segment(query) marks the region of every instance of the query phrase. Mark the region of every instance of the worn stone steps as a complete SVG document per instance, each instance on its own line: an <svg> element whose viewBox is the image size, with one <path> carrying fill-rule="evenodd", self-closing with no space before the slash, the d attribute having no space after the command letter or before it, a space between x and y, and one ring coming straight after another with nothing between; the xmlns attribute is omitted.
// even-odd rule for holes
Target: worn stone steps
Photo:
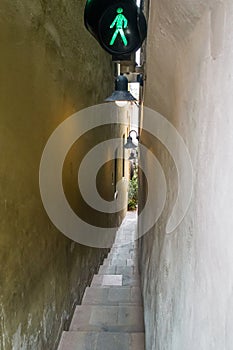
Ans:
<svg viewBox="0 0 233 350"><path fill-rule="evenodd" d="M103 265L106 266L113 266L111 265L118 266L137 266L137 262L136 260L131 258L129 259L110 258L105 258L104 261Z"/></svg>
<svg viewBox="0 0 233 350"><path fill-rule="evenodd" d="M57 350L144 350L144 333L117 333L95 332L63 332L60 344Z"/></svg>
<svg viewBox="0 0 233 350"><path fill-rule="evenodd" d="M106 266L101 265L98 274L101 275L109 275L107 274L114 275L116 274L121 275L133 275L138 273L138 269L137 266L112 266L114 265L109 266L105 265Z"/></svg>
<svg viewBox="0 0 233 350"><path fill-rule="evenodd" d="M104 288L95 287L90 288L90 287L86 289L83 299L82 305L101 305L116 306L125 304L130 305L142 305L141 293L139 287L126 287Z"/></svg>
<svg viewBox="0 0 233 350"><path fill-rule="evenodd" d="M144 328L143 313L142 306L123 306L89 305L82 305L76 307L72 321L69 330L72 331L89 331L122 332L132 333L139 332L143 332Z"/></svg>
<svg viewBox="0 0 233 350"><path fill-rule="evenodd" d="M122 246L114 247L114 246L112 247L110 253L108 254L115 254L120 253L124 255L125 254L131 254L135 255L135 246L125 245L127 246ZM131 243L134 244L134 243L135 242Z"/></svg>
<svg viewBox="0 0 233 350"><path fill-rule="evenodd" d="M129 286L140 286L139 278L138 275L95 275L93 278L91 285L91 287L102 287Z"/></svg>
<svg viewBox="0 0 233 350"><path fill-rule="evenodd" d="M110 252L99 269L98 275L94 276L90 286L86 288L81 305L76 307L69 330L70 331L63 332L58 350L144 350L144 327L143 310L140 286L140 281L138 267L137 242L134 242L136 217L133 213L128 213L121 227L117 232L116 239Z"/></svg>
<svg viewBox="0 0 233 350"><path fill-rule="evenodd" d="M123 261L125 259L133 259L133 257L136 261L135 256L135 254L133 253L124 253L118 252L116 253L109 253L107 259L111 260L116 259L114 260L120 259L121 261L123 257Z"/></svg>

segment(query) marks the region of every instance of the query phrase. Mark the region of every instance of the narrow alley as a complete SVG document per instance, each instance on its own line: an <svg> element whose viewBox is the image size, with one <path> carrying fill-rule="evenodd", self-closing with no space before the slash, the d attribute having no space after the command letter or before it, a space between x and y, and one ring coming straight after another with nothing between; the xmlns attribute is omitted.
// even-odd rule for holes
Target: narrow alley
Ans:
<svg viewBox="0 0 233 350"><path fill-rule="evenodd" d="M233 0L0 0L0 350L233 350L233 183L232 179L233 169Z"/></svg>

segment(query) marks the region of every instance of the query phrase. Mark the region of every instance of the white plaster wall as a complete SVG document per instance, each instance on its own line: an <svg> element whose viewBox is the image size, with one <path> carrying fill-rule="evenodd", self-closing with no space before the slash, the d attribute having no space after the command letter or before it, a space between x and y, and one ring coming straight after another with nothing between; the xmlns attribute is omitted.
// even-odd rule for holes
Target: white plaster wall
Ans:
<svg viewBox="0 0 233 350"><path fill-rule="evenodd" d="M191 204L187 214L180 226L172 235L165 235L165 225L172 206L169 201L177 191L177 178L171 176L174 172L171 160L166 153L158 155L168 180L169 193L168 202L161 218L153 230L141 240L141 261L143 292L145 307L146 339L147 350L233 350L233 344L233 4L232 0L217 2L211 1L203 3L196 1L187 1L185 6L181 1L158 0L151 2L147 56L146 105L160 112L172 122L183 137L190 152L194 173L194 191ZM162 150L161 144L157 147L146 135L142 135L142 142L150 147L155 153Z"/></svg>

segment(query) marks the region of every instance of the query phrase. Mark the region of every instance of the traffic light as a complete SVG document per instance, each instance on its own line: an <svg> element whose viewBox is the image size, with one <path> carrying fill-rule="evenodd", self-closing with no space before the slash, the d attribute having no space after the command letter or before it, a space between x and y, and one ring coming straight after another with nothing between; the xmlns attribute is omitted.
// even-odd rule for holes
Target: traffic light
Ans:
<svg viewBox="0 0 233 350"><path fill-rule="evenodd" d="M141 10L136 4L135 0L87 0L84 15L84 19L85 25L88 30L97 40L106 51L114 56L126 56L138 50L142 45L147 33L147 28L145 16Z"/></svg>

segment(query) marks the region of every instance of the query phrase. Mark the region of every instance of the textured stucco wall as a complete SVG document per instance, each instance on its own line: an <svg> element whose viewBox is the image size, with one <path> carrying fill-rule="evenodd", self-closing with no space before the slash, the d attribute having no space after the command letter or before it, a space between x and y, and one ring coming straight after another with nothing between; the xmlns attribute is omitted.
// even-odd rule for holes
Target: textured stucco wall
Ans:
<svg viewBox="0 0 233 350"><path fill-rule="evenodd" d="M229 0L219 2L183 1L171 1L157 0L151 2L147 56L146 105L158 111L171 121L183 137L191 155L194 173L194 191L189 211L181 224L172 235L165 235L165 227L177 193L177 176L173 162L165 148L144 133L141 139L158 157L165 172L168 186L167 203L160 219L153 230L144 237L140 243L143 292L145 307L146 334L147 350L231 350L233 342L232 324L233 318L233 239L232 233L233 223L232 209L233 205L233 184L232 180L233 164L232 156L233 142L232 94L233 88L233 3Z"/></svg>
<svg viewBox="0 0 233 350"><path fill-rule="evenodd" d="M61 330L67 327L75 303L79 302L85 287L100 263L106 251L89 248L73 243L55 229L49 220L41 202L39 190L39 164L43 149L50 135L63 120L78 110L101 102L112 91L112 62L85 29L83 23L84 0L54 1L33 0L15 1L2 0L0 6L0 155L0 344L0 350L36 349L55 349ZM68 199L74 200L76 207L78 198L74 199L72 183L78 160L70 151L64 170L64 185ZM101 180L106 186L105 190L98 184L106 198L111 188L111 164L108 172L104 171ZM85 152L85 141L79 144L78 154ZM83 216L85 208L81 207Z"/></svg>

